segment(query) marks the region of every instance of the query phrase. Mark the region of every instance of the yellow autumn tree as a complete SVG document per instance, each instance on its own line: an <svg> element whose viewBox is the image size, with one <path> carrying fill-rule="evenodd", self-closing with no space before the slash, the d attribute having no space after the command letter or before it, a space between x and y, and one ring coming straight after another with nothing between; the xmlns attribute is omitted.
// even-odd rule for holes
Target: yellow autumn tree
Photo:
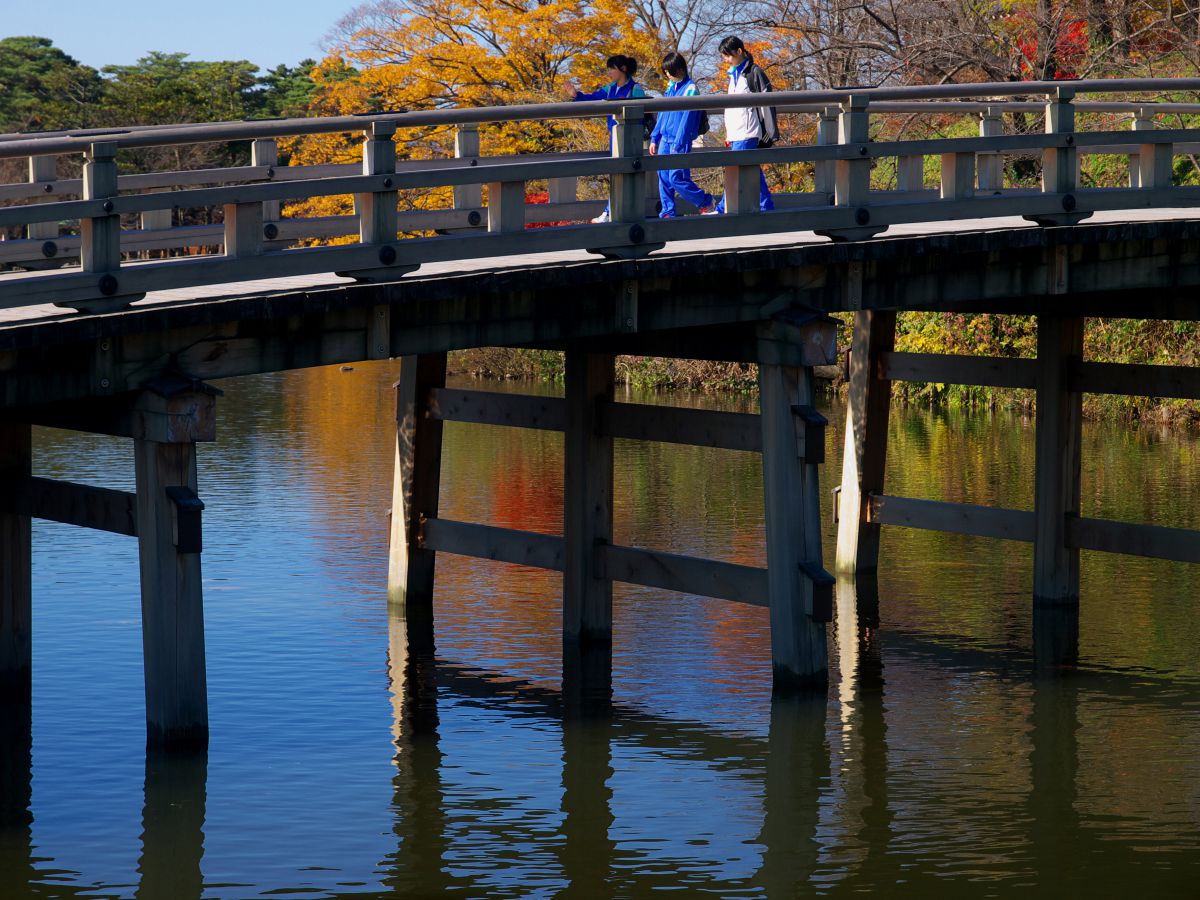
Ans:
<svg viewBox="0 0 1200 900"><path fill-rule="evenodd" d="M631 54L643 63L643 71L656 72L657 38L638 29L629 7L619 0L383 0L358 7L339 23L332 52L311 74L318 86L311 112L319 116L401 109L412 110L507 105L558 100L565 85L579 82L587 91L604 82L606 57L615 53ZM480 129L482 152L488 156L603 147L606 143L603 122L550 121L491 124ZM353 162L360 158L360 137L345 135L321 135L299 140L289 148L296 163ZM453 131L447 128L408 129L397 135L398 157L410 159L440 158L453 154ZM297 206L300 215L332 215L349 213L349 198L329 198ZM406 197L401 201L417 209L446 204L449 190Z"/></svg>

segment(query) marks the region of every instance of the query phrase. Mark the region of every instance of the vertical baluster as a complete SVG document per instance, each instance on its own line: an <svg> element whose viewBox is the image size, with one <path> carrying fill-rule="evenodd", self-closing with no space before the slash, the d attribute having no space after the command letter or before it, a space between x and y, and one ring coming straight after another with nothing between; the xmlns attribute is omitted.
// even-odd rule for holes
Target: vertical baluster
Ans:
<svg viewBox="0 0 1200 900"><path fill-rule="evenodd" d="M980 192L998 193L1003 187L1004 156L1000 153L991 151L981 151L977 156L978 184ZM981 115L979 133L982 138L1000 137L1004 134L1005 128L1001 109L997 107L990 107Z"/></svg>
<svg viewBox="0 0 1200 900"><path fill-rule="evenodd" d="M828 107L819 114L817 127L816 142L817 146L830 146L838 143L838 119L840 111L837 107ZM814 191L819 194L829 194L831 203L836 184L835 167L835 160L820 160L814 163Z"/></svg>
<svg viewBox="0 0 1200 900"><path fill-rule="evenodd" d="M942 200L960 200L969 199L974 196L975 174L975 153L947 153L941 155L941 184L940 195Z"/></svg>
<svg viewBox="0 0 1200 900"><path fill-rule="evenodd" d="M56 167L57 157L53 156L35 156L29 158L28 182L45 184L48 189L45 193L49 196L53 196L53 184L57 179ZM58 222L39 222L27 224L27 238L32 239L53 239L58 237Z"/></svg>
<svg viewBox="0 0 1200 900"><path fill-rule="evenodd" d="M1155 126L1152 109L1143 107L1137 110L1132 118L1131 127L1133 131L1143 131L1154 130ZM1132 152L1129 156L1129 185L1132 189L1141 187L1140 156Z"/></svg>
<svg viewBox="0 0 1200 900"><path fill-rule="evenodd" d="M367 128L363 145L363 176L383 176L380 180L380 189L356 194L355 204L359 219L359 238L362 245L373 248L379 267L368 267L337 273L364 282L393 280L417 268L417 264L397 264L397 233L398 229L397 192L394 186L394 177L396 169L395 124L391 122L374 121Z"/></svg>
<svg viewBox="0 0 1200 900"><path fill-rule="evenodd" d="M924 191L924 172L925 158L921 156L902 156L897 158L897 190L907 192Z"/></svg>
<svg viewBox="0 0 1200 900"><path fill-rule="evenodd" d="M1170 188L1173 183L1173 168L1174 146L1170 143L1141 143L1137 157L1136 186L1149 190ZM1139 110L1139 116L1135 119L1134 128L1139 131L1154 130L1153 118L1145 115L1146 110ZM1131 174L1134 158L1131 154ZM1138 127L1139 121L1143 123L1142 127Z"/></svg>
<svg viewBox="0 0 1200 900"><path fill-rule="evenodd" d="M524 230L526 222L525 215L525 182L493 182L488 184L488 232L492 234L518 232Z"/></svg>

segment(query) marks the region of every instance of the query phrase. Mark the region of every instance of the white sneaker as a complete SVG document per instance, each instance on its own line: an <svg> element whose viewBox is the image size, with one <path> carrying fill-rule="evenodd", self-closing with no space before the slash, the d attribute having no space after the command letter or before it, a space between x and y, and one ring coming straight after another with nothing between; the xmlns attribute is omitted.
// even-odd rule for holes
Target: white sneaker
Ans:
<svg viewBox="0 0 1200 900"><path fill-rule="evenodd" d="M611 220L609 211L607 210L596 217L590 219L591 223L598 224L609 223Z"/></svg>

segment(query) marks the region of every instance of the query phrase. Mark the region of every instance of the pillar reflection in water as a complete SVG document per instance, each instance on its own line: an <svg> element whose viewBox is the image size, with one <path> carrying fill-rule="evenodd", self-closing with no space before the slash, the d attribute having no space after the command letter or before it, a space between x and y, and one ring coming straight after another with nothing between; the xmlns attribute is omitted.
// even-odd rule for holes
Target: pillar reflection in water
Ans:
<svg viewBox="0 0 1200 900"><path fill-rule="evenodd" d="M439 745L436 670L432 617L426 612L411 610L407 616L403 603L389 602L389 641L388 668L393 710L393 732L396 768L393 801L397 850L382 863L384 886L398 896L448 894L454 887L445 867L447 839L442 776L443 756Z"/></svg>
<svg viewBox="0 0 1200 900"><path fill-rule="evenodd" d="M206 809L207 772L207 753L148 753L145 768L142 850L138 865L139 884L136 896L141 900L169 897L179 900L199 900L203 891L202 861L204 852L204 828Z"/></svg>
<svg viewBox="0 0 1200 900"><path fill-rule="evenodd" d="M864 573L857 579L839 579L836 588L838 648L840 673L839 696L841 703L841 753L844 769L845 810L857 812L857 832L850 821L846 822L847 832L855 834L862 857L858 862L860 874L870 873L870 880L888 884L896 872L894 859L890 851L894 814L889 805L888 778L888 756L884 669L881 652L878 583L872 574Z"/></svg>
<svg viewBox="0 0 1200 900"><path fill-rule="evenodd" d="M1080 608L1077 602L1052 603L1035 600L1033 608L1033 636L1035 661L1039 672L1043 674L1058 671L1069 671L1076 668L1079 660L1079 622Z"/></svg>
<svg viewBox="0 0 1200 900"><path fill-rule="evenodd" d="M764 819L758 842L763 846L762 863L753 881L770 897L801 896L808 892L801 887L811 881L819 862L818 828L821 790L829 781L831 760L826 733L827 702L823 695L777 695L772 698L764 790Z"/></svg>
<svg viewBox="0 0 1200 900"><path fill-rule="evenodd" d="M611 745L613 722L611 644L602 641L593 643L565 642L563 653L562 712L562 784L563 840L560 845L559 860L569 885L561 896L585 898L613 896L612 861L615 845L611 836L613 817L611 808L612 790L609 784L612 773Z"/></svg>
<svg viewBox="0 0 1200 900"><path fill-rule="evenodd" d="M31 706L24 704L0 704L0 897L20 897L26 895L34 875L32 855L31 772Z"/></svg>

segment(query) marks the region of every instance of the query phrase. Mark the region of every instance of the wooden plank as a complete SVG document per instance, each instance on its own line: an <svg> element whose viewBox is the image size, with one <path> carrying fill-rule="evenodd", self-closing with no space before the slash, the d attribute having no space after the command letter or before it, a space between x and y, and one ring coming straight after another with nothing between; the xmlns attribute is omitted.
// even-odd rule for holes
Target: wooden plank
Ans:
<svg viewBox="0 0 1200 900"><path fill-rule="evenodd" d="M1200 367L1088 362L1079 362L1074 366L1070 380L1071 389L1075 392L1167 398L1200 399Z"/></svg>
<svg viewBox="0 0 1200 900"><path fill-rule="evenodd" d="M836 567L838 572L854 574L875 570L878 566L879 526L869 520L868 507L870 494L883 494L885 473L891 382L881 373L878 361L894 349L896 312L863 311L856 313L851 349L842 481L839 502L839 522Z"/></svg>
<svg viewBox="0 0 1200 900"><path fill-rule="evenodd" d="M136 515L136 496L132 493L40 477L30 477L14 484L11 495L5 499L6 512L17 512L26 516L130 536L137 536Z"/></svg>
<svg viewBox="0 0 1200 900"><path fill-rule="evenodd" d="M437 518L426 518L421 525L421 546L431 551L437 551L557 571L564 571L564 542L562 537L531 532Z"/></svg>
<svg viewBox="0 0 1200 900"><path fill-rule="evenodd" d="M761 607L768 607L768 569L650 550L603 544L596 549L599 568L609 580L734 601Z"/></svg>
<svg viewBox="0 0 1200 900"><path fill-rule="evenodd" d="M392 507L390 531L388 591L391 601L405 609L408 616L421 621L431 619L434 583L435 552L419 542L422 518L436 518L438 511L443 423L429 414L431 393L445 385L446 353L404 356L401 363L401 375L395 387L396 449L394 459Z"/></svg>
<svg viewBox="0 0 1200 900"><path fill-rule="evenodd" d="M148 747L160 750L202 749L208 743L208 720L200 553L181 553L176 545L174 505L165 489L175 485L197 490L195 444L185 443L169 444L135 440L135 466L137 485L136 518L138 526Z"/></svg>
<svg viewBox="0 0 1200 900"><path fill-rule="evenodd" d="M93 397L85 401L73 401L4 410L7 418L40 426L168 443L185 442L210 442L216 440L216 395L202 391L183 391L166 398L151 391L136 391L108 397Z"/></svg>
<svg viewBox="0 0 1200 900"><path fill-rule="evenodd" d="M429 414L433 419L556 431L565 431L567 407L564 398L531 396L488 391L467 390L455 388L437 388L432 391L429 404Z"/></svg>
<svg viewBox="0 0 1200 900"><path fill-rule="evenodd" d="M564 441L564 529L563 632L566 643L605 643L611 640L612 620L612 583L596 570L595 547L612 542L613 498L613 438L601 433L599 426L599 405L613 400L615 357L573 349L566 352L566 393L567 417Z"/></svg>
<svg viewBox="0 0 1200 900"><path fill-rule="evenodd" d="M763 449L759 415L658 405L619 403L601 404L599 423L601 433L612 437L673 443L756 452Z"/></svg>
<svg viewBox="0 0 1200 900"><path fill-rule="evenodd" d="M878 355L877 378L890 381L957 384L1012 388L1032 388L1036 386L1037 368L1035 359L1024 359L899 352L883 352Z"/></svg>
<svg viewBox="0 0 1200 900"><path fill-rule="evenodd" d="M1036 429L1034 588L1035 603L1077 603L1079 594L1079 551L1068 544L1066 537L1067 519L1078 517L1080 509L1081 438L1082 428L1082 395L1070 387L1069 372L1079 364L1083 349L1084 319L1039 315L1038 322L1038 375Z"/></svg>
<svg viewBox="0 0 1200 900"><path fill-rule="evenodd" d="M877 524L1019 541L1032 542L1034 538L1034 513L1029 511L995 508L968 504L918 499L878 494L872 494L869 499L869 520Z"/></svg>
<svg viewBox="0 0 1200 900"><path fill-rule="evenodd" d="M813 404L811 369L766 365L759 366L760 401L763 454L763 481L768 571L768 589L774 686L779 691L823 689L828 680L825 624L817 621L822 611L814 607L813 581L801 573L804 562L821 559L819 517L819 487L815 480L816 466L802 464L796 453L794 407Z"/></svg>
<svg viewBox="0 0 1200 900"><path fill-rule="evenodd" d="M1200 531L1089 518L1073 518L1066 521L1066 536L1068 544L1072 548L1194 563L1200 563Z"/></svg>
<svg viewBox="0 0 1200 900"><path fill-rule="evenodd" d="M0 510L0 705L24 706L31 702L32 655L32 612L31 525L29 516L13 508L11 502ZM21 423L0 422L0 490L5 498L11 498L15 487L31 476L31 427Z"/></svg>

